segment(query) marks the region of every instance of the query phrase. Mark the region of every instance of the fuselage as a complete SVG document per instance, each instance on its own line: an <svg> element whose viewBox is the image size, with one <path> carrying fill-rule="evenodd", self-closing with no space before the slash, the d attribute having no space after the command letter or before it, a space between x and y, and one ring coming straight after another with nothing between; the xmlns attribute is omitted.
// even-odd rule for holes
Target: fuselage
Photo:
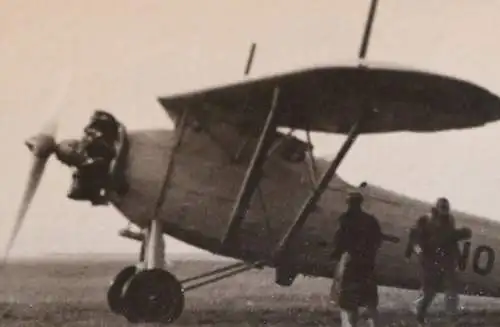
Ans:
<svg viewBox="0 0 500 327"><path fill-rule="evenodd" d="M126 174L130 187L126 195L114 200L114 204L131 222L144 227L153 217L158 204L157 217L164 222L165 234L217 254L229 222L230 214L245 175L257 138L239 134L231 125L220 123L208 132L189 129L184 133L180 146L174 151L177 136L174 130L145 130L128 133L130 146ZM291 163L275 153L271 153L266 162L260 182L239 232L240 246L233 256L238 259L264 261L272 265L272 254L280 240L291 225L302 205L314 187L306 163ZM412 289L418 287L418 267L416 258L406 261L404 255L410 228L419 216L429 212L431 205L378 187L367 185L364 189L365 198L364 209L378 218L384 233L400 238L398 243L384 243L379 253L376 271L381 285ZM354 188L337 176L332 181L320 200L317 207L290 246L291 260L302 274L321 277L330 277L335 264L330 260L332 237L340 214L346 209L345 200L347 193ZM460 273L463 293L490 296L500 296L500 267L496 264L495 255L500 246L500 224L490 220L454 211L457 227L469 227L473 233L472 240L461 243L462 257ZM326 160L316 159L318 178L328 165ZM159 196L170 164L172 170L163 197ZM241 147L243 139L248 141L245 147ZM240 153L239 160L233 159L236 153Z"/></svg>

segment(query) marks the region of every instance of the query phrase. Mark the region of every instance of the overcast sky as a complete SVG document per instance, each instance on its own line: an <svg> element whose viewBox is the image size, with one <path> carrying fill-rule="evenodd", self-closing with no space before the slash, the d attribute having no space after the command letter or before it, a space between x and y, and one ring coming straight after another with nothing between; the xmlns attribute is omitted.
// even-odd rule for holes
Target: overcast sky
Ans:
<svg viewBox="0 0 500 327"><path fill-rule="evenodd" d="M63 108L61 137L79 135L92 110L99 107L111 111L131 129L158 127L171 128L171 123L155 100L159 96L243 79L243 71L249 47L252 42L259 44L251 74L257 76L311 66L352 62L356 57L369 4L369 0L274 0L215 0L209 1L165 0L46 0L0 1L0 136L2 140L0 206L0 241L5 244L28 171L30 155L22 141L38 130L55 106ZM407 133L383 136L361 137L340 169L340 175L354 183L366 180L428 201L445 194L456 208L495 218L500 217L500 148L495 146L500 138L500 124L495 124L476 130L425 135ZM395 63L451 75L471 81L500 94L500 47L494 33L497 29L500 1L440 0L380 0L368 56L369 60ZM66 197L71 172L56 161L51 162L12 255L37 255L54 252L137 252L138 244L117 237L117 230L126 225L126 220L110 208L92 208L87 204L70 202ZM342 138L322 135L314 138L317 154L331 154L337 150ZM177 242L169 242L168 251L184 251L192 249Z"/></svg>

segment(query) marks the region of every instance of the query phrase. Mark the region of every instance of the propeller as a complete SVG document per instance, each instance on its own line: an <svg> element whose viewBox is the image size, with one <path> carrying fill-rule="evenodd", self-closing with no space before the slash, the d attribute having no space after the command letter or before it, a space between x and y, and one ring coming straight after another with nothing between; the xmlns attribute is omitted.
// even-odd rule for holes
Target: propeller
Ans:
<svg viewBox="0 0 500 327"><path fill-rule="evenodd" d="M48 160L57 147L55 139L57 128L57 122L55 119L48 122L43 128L38 135L32 137L25 142L26 145L33 155L31 167L24 193L16 217L14 226L5 250L4 261L6 261L16 238L24 221L27 212L42 178Z"/></svg>
<svg viewBox="0 0 500 327"><path fill-rule="evenodd" d="M27 182L23 196L15 218L14 226L5 249L3 261L6 262L9 254L19 233L31 203L39 186L48 161L51 155L57 151L57 145L56 138L61 107L62 102L66 96L70 82L71 74L67 74L68 79L63 80L61 91L55 104L56 111L52 118L48 120L39 132L25 141L25 144L32 154L32 162Z"/></svg>

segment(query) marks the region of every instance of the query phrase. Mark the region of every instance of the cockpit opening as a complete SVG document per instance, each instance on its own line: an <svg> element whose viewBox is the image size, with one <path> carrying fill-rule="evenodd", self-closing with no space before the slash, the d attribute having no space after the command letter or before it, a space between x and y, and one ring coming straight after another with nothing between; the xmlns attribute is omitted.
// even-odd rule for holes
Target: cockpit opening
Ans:
<svg viewBox="0 0 500 327"><path fill-rule="evenodd" d="M292 135L287 135L279 133L278 145L276 150L282 158L286 161L293 163L299 163L303 162L306 158L307 152L311 150L309 144L303 141Z"/></svg>

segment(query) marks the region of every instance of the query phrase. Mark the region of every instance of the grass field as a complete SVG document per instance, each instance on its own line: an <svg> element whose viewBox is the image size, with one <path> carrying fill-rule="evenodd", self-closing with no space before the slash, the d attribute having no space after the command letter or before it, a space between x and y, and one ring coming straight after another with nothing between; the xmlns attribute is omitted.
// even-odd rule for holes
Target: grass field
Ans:
<svg viewBox="0 0 500 327"><path fill-rule="evenodd" d="M13 263L1 272L0 289L0 327L61 326L129 326L123 318L112 314L108 310L105 299L107 287L111 278L123 267L129 263L125 261L93 260L84 261L62 260ZM337 310L327 301L330 284L328 280L299 278L291 288L283 288L273 284L273 271L264 269L248 272L200 289L186 293L186 307L182 316L173 326L340 326ZM416 326L409 311L409 305L415 299L416 293L412 292L380 288L383 326ZM471 298L464 298L465 312L460 318L459 326L500 326L500 301L491 299ZM181 279L225 264L224 262L202 261L175 261L172 271ZM445 326L443 319L437 311L432 317L433 326ZM439 301L435 304L438 312L440 308Z"/></svg>

